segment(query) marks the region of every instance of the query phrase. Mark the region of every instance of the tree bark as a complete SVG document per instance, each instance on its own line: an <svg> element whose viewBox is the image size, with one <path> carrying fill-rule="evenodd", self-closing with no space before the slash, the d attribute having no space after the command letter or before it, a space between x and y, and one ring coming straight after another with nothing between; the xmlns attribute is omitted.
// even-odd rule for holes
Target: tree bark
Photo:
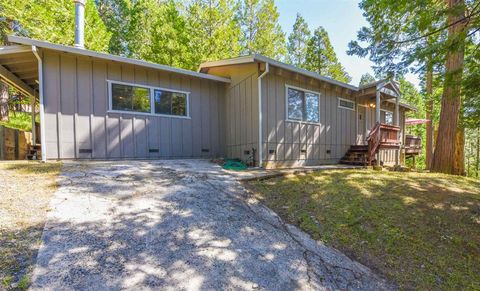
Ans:
<svg viewBox="0 0 480 291"><path fill-rule="evenodd" d="M465 175L465 150L464 152L465 146L465 129L461 124L457 129L456 133L454 163L454 167L453 174L458 175Z"/></svg>
<svg viewBox="0 0 480 291"><path fill-rule="evenodd" d="M8 98L9 100L8 88L9 87L5 84L1 82L0 83L0 121L9 121Z"/></svg>
<svg viewBox="0 0 480 291"><path fill-rule="evenodd" d="M461 87L463 70L465 47L465 24L463 20L465 15L465 5L464 0L446 0L449 9L448 22L449 26L448 31L448 40L449 48L446 57L446 72L441 107L441 111L438 130L438 134L432 164L432 171L451 174L458 174L455 165L455 158L460 156L456 151L457 147L457 135L459 116L461 101Z"/></svg>
<svg viewBox="0 0 480 291"><path fill-rule="evenodd" d="M432 158L433 152L433 132L434 127L433 120L433 103L434 105L433 98L433 68L431 63L427 64L426 83L426 91L427 95L426 106L426 119L431 121L426 124L426 168L431 169Z"/></svg>
<svg viewBox="0 0 480 291"><path fill-rule="evenodd" d="M479 172L480 162L480 126L477 130L477 137L476 154L476 177L478 177L480 176Z"/></svg>

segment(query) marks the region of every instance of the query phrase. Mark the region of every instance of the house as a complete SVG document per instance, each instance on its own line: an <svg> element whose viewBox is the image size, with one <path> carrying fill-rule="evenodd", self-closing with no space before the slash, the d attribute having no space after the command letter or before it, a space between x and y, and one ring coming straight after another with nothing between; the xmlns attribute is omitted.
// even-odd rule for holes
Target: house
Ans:
<svg viewBox="0 0 480 291"><path fill-rule="evenodd" d="M10 45L0 48L0 76L25 94L38 97L40 103L42 159L139 159L210 158L214 157L239 158L248 162L269 167L285 167L334 163L340 162L363 163L368 157L369 149L379 162L398 163L404 138L405 112L415 108L399 102L400 88L395 81L381 81L358 88L260 55L246 56L202 64L197 72L66 46L21 37L9 36ZM378 130L377 145L367 142L367 137L377 126Z"/></svg>
<svg viewBox="0 0 480 291"><path fill-rule="evenodd" d="M260 55L245 56L202 64L197 72L91 51L84 48L84 0L75 0L76 10L75 45L71 47L17 36L8 36L9 45L0 48L0 78L31 98L32 102L38 100L40 107L40 139L36 130L32 131L33 141L40 140L40 145L33 144L31 157L37 157L36 150L40 149L42 160L53 159L159 159L182 158L239 158L252 165L268 167L286 167L344 162L353 164L400 163L404 142L405 112L415 109L399 102L401 91L397 82L384 80L358 88ZM33 126L36 113L32 112Z"/></svg>

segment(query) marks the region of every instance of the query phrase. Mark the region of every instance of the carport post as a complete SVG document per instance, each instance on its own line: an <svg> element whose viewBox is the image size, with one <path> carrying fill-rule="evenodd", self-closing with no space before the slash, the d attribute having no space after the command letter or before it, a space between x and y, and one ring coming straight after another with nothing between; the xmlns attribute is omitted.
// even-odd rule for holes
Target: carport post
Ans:
<svg viewBox="0 0 480 291"><path fill-rule="evenodd" d="M35 105L36 97L38 94L36 90L35 89L33 97L32 95L31 98L31 110L32 128L32 144L35 145L36 145L36 135L35 116Z"/></svg>
<svg viewBox="0 0 480 291"><path fill-rule="evenodd" d="M40 124L40 133L41 151L42 161L45 162L47 161L46 145L45 136L45 124L44 101L44 96L43 92L44 88L43 79L43 63L36 46L32 46L32 51L38 61L39 94Z"/></svg>

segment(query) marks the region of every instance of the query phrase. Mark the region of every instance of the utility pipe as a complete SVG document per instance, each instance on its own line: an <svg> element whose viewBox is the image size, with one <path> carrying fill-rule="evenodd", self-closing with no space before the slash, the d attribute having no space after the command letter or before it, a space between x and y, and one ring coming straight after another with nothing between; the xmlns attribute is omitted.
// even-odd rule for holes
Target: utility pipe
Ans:
<svg viewBox="0 0 480 291"><path fill-rule="evenodd" d="M78 48L84 48L84 38L85 16L85 8L86 0L74 0L75 6L75 41L74 46Z"/></svg>

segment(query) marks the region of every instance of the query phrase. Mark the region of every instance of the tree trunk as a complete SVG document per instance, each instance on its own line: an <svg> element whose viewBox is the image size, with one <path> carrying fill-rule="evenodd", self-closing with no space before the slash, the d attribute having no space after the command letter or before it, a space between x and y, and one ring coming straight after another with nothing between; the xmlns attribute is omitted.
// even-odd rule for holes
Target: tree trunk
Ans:
<svg viewBox="0 0 480 291"><path fill-rule="evenodd" d="M9 100L8 88L9 87L5 84L1 82L0 83L0 121L9 121L8 98Z"/></svg>
<svg viewBox="0 0 480 291"><path fill-rule="evenodd" d="M426 91L427 95L426 106L426 119L431 121L426 124L426 168L431 169L432 158L433 152L433 133L434 129L433 118L433 103L434 105L433 96L433 68L431 63L427 64L426 83Z"/></svg>
<svg viewBox="0 0 480 291"><path fill-rule="evenodd" d="M458 175L465 175L465 150L464 152L465 146L465 130L464 128L461 124L457 129L456 133L454 163L454 169L453 174Z"/></svg>
<svg viewBox="0 0 480 291"><path fill-rule="evenodd" d="M477 137L476 154L476 177L478 177L480 176L479 172L480 162L480 126L477 130Z"/></svg>
<svg viewBox="0 0 480 291"><path fill-rule="evenodd" d="M464 0L446 0L449 8L448 24L452 24L448 29L448 40L449 48L446 58L446 72L441 107L441 111L438 130L439 133L436 142L435 150L432 163L432 171L451 174L455 174L456 170L455 165L455 157L460 156L456 152L458 123L461 101L461 86L463 70L465 47L465 25L463 20L465 13L465 7Z"/></svg>

